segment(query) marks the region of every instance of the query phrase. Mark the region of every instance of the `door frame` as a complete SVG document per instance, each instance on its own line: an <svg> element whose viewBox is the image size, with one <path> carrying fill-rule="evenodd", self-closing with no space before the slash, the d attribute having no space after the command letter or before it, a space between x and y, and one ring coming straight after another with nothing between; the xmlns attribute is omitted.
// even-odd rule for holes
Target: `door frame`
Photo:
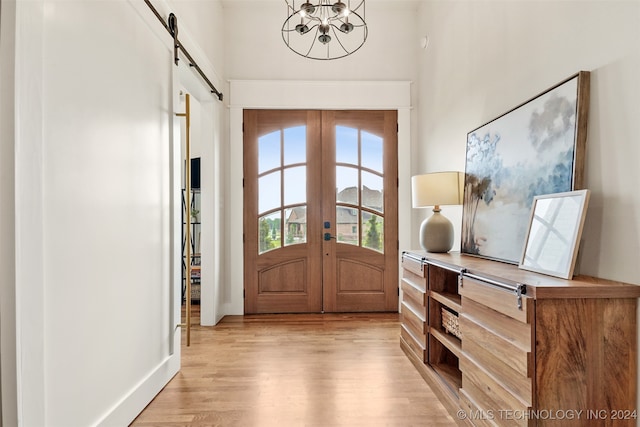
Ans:
<svg viewBox="0 0 640 427"><path fill-rule="evenodd" d="M192 120L192 148L197 147L194 157L200 157L201 189L201 217L207 219L201 223L201 272L200 325L212 326L219 322L223 315L222 311L221 294L224 237L223 214L219 201L223 192L224 173L223 151L219 129L223 127L220 118L224 106L216 97L212 96L209 87L194 73L193 68L179 61L179 66L174 68L176 72L175 90L176 103L173 110L180 112L184 109L179 100L179 91L184 91L190 94L192 102L197 102L198 113ZM183 148L178 143L177 183L173 190L179 195L177 199L178 239L177 251L181 254L181 198L182 186L180 172L184 161L180 152ZM178 117L178 134L175 138L180 142L180 120L185 120Z"/></svg>
<svg viewBox="0 0 640 427"><path fill-rule="evenodd" d="M398 165L411 165L411 83L407 81L358 82L336 81L252 81L233 80L230 82L229 121L230 125L228 199L226 204L228 261L229 259L227 298L223 310L225 315L244 315L244 305L243 218L237 212L243 212L243 133L242 128L243 110L247 108L264 109L309 109L332 110L398 110ZM409 248L411 244L411 202L410 187L411 167L400 167L398 174L398 236L400 248ZM340 93L341 97L336 97L335 93ZM304 92L304 97L297 96Z"/></svg>

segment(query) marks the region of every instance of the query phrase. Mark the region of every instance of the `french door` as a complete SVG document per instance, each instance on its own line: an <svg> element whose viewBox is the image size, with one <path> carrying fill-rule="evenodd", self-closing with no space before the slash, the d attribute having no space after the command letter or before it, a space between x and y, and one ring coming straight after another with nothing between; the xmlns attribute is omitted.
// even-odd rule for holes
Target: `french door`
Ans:
<svg viewBox="0 0 640 427"><path fill-rule="evenodd" d="M393 111L340 111L244 110L244 247L245 313L397 311L398 261L397 218L397 113Z"/></svg>

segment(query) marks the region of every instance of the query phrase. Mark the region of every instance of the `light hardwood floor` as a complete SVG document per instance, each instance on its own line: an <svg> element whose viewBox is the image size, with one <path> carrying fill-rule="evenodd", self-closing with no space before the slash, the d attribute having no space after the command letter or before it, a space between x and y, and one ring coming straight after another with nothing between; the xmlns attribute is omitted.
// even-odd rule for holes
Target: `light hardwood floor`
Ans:
<svg viewBox="0 0 640 427"><path fill-rule="evenodd" d="M226 317L215 327L195 326L192 330L192 347L182 347L182 369L131 425L136 426L279 426L455 426L455 423L399 347L399 323L397 314L315 314L311 315L267 315Z"/></svg>

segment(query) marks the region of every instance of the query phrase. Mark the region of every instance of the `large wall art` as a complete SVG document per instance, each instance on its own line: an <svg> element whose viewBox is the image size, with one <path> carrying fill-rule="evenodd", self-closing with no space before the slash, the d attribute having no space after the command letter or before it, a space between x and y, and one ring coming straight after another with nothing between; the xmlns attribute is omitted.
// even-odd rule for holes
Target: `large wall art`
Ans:
<svg viewBox="0 0 640 427"><path fill-rule="evenodd" d="M583 176L588 114L590 73L583 71L569 78L493 120L468 133L467 139L461 252L518 265L526 236L533 198L538 195L565 192L583 188Z"/></svg>

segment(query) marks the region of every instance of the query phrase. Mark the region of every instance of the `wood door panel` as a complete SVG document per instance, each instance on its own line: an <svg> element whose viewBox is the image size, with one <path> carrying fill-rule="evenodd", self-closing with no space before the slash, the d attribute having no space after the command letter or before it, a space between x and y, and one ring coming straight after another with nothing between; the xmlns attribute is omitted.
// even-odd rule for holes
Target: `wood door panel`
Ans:
<svg viewBox="0 0 640 427"><path fill-rule="evenodd" d="M459 362L462 373L462 386L474 400L481 402L482 398L487 399L487 407L498 408L502 408L506 410L518 411L524 413L531 408L530 402L522 401L519 396L515 396L501 383L493 377L481 367L476 364L473 360L466 357L462 357ZM525 419L523 423L517 425L528 425ZM472 390L478 390L482 393L473 393Z"/></svg>
<svg viewBox="0 0 640 427"><path fill-rule="evenodd" d="M509 390L527 404L532 405L533 400L533 384L532 379L523 374L493 355L490 349L485 348L482 343L469 340L464 334L463 351L467 354L473 354L474 358L478 363L486 368L489 373L493 376Z"/></svg>
<svg viewBox="0 0 640 427"><path fill-rule="evenodd" d="M423 345L426 349L426 344L427 324L426 319L418 312L405 301L403 301L401 311L403 319L403 323L411 330L412 328L415 335L425 336L425 341Z"/></svg>
<svg viewBox="0 0 640 427"><path fill-rule="evenodd" d="M342 259L338 261L338 293L360 292L375 293L380 293L384 292L384 269L348 259Z"/></svg>
<svg viewBox="0 0 640 427"><path fill-rule="evenodd" d="M529 313L533 313L531 307L533 304L533 299L522 295L520 307L518 303L518 297L514 292L510 292L490 286L483 282L463 276L462 281L462 285L459 292L462 297L476 302L492 309L504 315L524 323L531 324L531 317ZM509 300L509 304L504 303Z"/></svg>
<svg viewBox="0 0 640 427"><path fill-rule="evenodd" d="M402 323L400 337L401 335L401 347L403 343L408 347L414 352L417 357L421 362L425 362L427 360L426 341L426 336L421 334L419 335L414 332L409 330L406 326Z"/></svg>
<svg viewBox="0 0 640 427"><path fill-rule="evenodd" d="M283 225L280 229L279 247L259 253L259 216L266 214L259 211L259 177L273 172L280 173L280 187L271 189L279 194L280 206L266 213L279 213L280 224L284 224L284 216L288 209L303 205L289 206L284 204L286 170L296 166L305 165L308 176L319 176L321 172L320 115L317 111L261 110L244 110L244 211L245 313L287 313L320 312L322 308L322 293L320 279L322 275L320 199L319 185L311 179L306 181L306 222L306 240L302 243L286 245ZM306 125L305 142L306 163L288 164L284 153L287 147L286 136L287 129ZM259 174L259 137L280 131L280 152L272 156L278 160L279 164Z"/></svg>
<svg viewBox="0 0 640 427"><path fill-rule="evenodd" d="M258 284L259 294L278 293L306 293L308 283L306 269L306 259L287 261L282 264L271 266L259 272Z"/></svg>
<svg viewBox="0 0 640 427"><path fill-rule="evenodd" d="M382 138L382 182L383 180L382 212L370 209L363 202L365 185L361 182L362 195L355 204L339 203L346 208L358 209L364 213L383 216L382 251L364 248L363 224L358 222L360 243L356 245L338 242L334 239L323 242L324 265L323 305L325 312L356 311L398 311L398 303L397 178L397 111L323 111L322 115L323 151L323 220L331 224L331 234L338 236L336 207L337 203L336 161L337 155L337 127L347 127ZM353 273L347 273L344 265L348 260L361 266L368 265L371 270L366 273L368 278L363 278ZM357 169L363 174L374 172L366 166L360 145ZM372 283L367 284L366 280L372 280L372 271L381 272ZM363 289L359 292L342 292L348 288ZM363 291L366 286L371 287L369 292ZM353 284L346 284L346 280L352 280Z"/></svg>

